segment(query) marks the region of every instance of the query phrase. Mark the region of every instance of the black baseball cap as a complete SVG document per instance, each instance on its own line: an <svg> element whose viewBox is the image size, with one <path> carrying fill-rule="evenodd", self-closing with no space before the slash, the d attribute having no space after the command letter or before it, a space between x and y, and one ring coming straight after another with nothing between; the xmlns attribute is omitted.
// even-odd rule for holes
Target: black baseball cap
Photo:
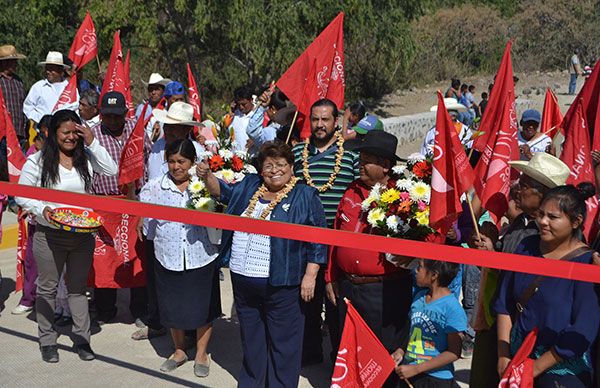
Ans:
<svg viewBox="0 0 600 388"><path fill-rule="evenodd" d="M115 91L112 91L105 94L102 98L100 109L100 113L105 115L107 114L122 115L126 113L128 109L126 105L125 98L123 94Z"/></svg>

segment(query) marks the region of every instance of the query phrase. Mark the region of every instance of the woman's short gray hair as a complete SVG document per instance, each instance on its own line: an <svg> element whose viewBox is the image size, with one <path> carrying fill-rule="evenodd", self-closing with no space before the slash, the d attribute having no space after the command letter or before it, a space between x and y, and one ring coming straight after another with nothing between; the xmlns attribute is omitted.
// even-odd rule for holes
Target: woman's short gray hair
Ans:
<svg viewBox="0 0 600 388"><path fill-rule="evenodd" d="M99 97L99 93L96 91L92 89L88 89L84 91L83 91L80 96L80 100L85 99L89 105L94 106L98 106Z"/></svg>

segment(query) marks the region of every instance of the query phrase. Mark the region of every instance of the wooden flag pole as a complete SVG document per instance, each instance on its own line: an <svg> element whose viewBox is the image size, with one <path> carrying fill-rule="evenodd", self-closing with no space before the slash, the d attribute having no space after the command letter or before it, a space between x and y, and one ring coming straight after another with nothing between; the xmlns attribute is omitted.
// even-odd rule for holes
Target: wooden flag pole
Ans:
<svg viewBox="0 0 600 388"><path fill-rule="evenodd" d="M407 384L409 388L414 388L414 387L410 382L408 379L404 378L403 377L403 381Z"/></svg>
<svg viewBox="0 0 600 388"><path fill-rule="evenodd" d="M298 114L298 110L296 110L291 124L290 126L286 140L286 144L288 144L290 140L291 135L293 130L294 125L295 125Z"/></svg>
<svg viewBox="0 0 600 388"><path fill-rule="evenodd" d="M481 238L479 227L477 220L477 218L475 215L472 203L472 200L469 191L466 195L467 201L469 208L472 220L474 227L478 240L482 239Z"/></svg>
<svg viewBox="0 0 600 388"><path fill-rule="evenodd" d="M98 55L96 55L97 64L98 64L99 73L101 73L101 66Z"/></svg>

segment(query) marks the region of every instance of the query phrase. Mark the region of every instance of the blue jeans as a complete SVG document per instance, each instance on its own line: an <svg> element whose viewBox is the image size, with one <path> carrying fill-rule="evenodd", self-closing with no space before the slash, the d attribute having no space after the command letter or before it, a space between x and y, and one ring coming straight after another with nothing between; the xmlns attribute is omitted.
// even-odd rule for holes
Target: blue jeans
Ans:
<svg viewBox="0 0 600 388"><path fill-rule="evenodd" d="M570 74L569 91L568 90L569 95L574 95L576 90L577 83L577 79L578 75L576 74Z"/></svg>
<svg viewBox="0 0 600 388"><path fill-rule="evenodd" d="M474 339L475 333L472 327L473 320L475 319L476 314L477 302L479 294L481 271L477 266L460 264L463 269L462 275L463 279L462 285L463 289L463 297L462 302L463 308L467 316L468 324L467 334Z"/></svg>

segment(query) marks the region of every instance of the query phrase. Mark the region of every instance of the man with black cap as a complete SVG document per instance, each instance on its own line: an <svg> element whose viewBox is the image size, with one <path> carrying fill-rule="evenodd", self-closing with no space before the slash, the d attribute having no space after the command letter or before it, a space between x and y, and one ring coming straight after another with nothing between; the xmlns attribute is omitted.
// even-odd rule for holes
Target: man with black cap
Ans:
<svg viewBox="0 0 600 388"><path fill-rule="evenodd" d="M101 121L91 129L95 137L109 153L115 162L119 165L123 149L134 129L136 120L126 118L127 108L124 95L119 92L112 91L105 94L102 98L100 109ZM117 312L116 303L116 288L95 288L95 304L97 311L97 322L105 323L113 319ZM123 194L118 185L118 175L109 177L93 174L93 192L97 195L119 196ZM145 287L131 288L131 295L129 308L137 324L141 324L141 319L145 317L147 300ZM146 163L151 147L150 140L144 135L144 155ZM133 194L129 193L129 197L133 198Z"/></svg>
<svg viewBox="0 0 600 388"><path fill-rule="evenodd" d="M325 278L328 299L337 306L340 314L340 328L345 320L346 307L343 298L348 298L387 350L391 353L406 343L410 324L408 318L412 295L412 280L409 269L399 268L385 259L385 253L339 247L332 247ZM397 138L393 135L380 130L368 132L356 150L360 152L360 178L351 183L339 204L334 224L335 229L371 234L371 227L367 222L361 206L375 184L387 185L392 169L400 158L396 157Z"/></svg>

